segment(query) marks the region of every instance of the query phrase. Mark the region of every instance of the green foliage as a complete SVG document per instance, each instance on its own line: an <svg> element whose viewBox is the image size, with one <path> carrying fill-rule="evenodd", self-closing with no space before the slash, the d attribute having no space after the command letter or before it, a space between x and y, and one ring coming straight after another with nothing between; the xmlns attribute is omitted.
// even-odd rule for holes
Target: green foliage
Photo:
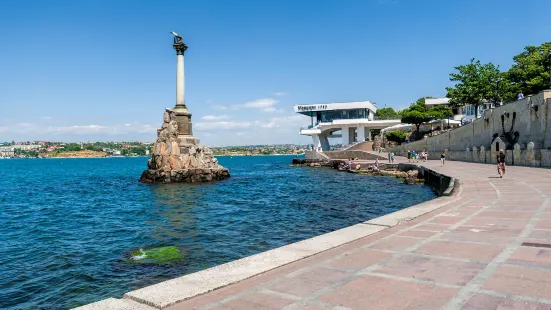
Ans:
<svg viewBox="0 0 551 310"><path fill-rule="evenodd" d="M399 118L398 114L394 109L390 107L385 107L387 108L382 108L377 110L375 114L375 118L379 120L386 120L393 119L397 119Z"/></svg>
<svg viewBox="0 0 551 310"><path fill-rule="evenodd" d="M509 100L514 100L517 93L522 90L524 94L535 94L545 89L549 88L551 63L551 57L548 56L551 51L551 42L546 42L538 46L526 46L523 52L513 57L514 63L510 69L505 74L510 83L505 97Z"/></svg>
<svg viewBox="0 0 551 310"><path fill-rule="evenodd" d="M452 87L447 87L447 97L450 98L450 104L454 106L474 105L476 110L484 101L495 102L500 102L505 95L507 82L504 75L499 71L499 67L491 63L483 64L478 60L472 58L469 64L459 66L455 67L456 72L450 74L450 81L457 83Z"/></svg>
<svg viewBox="0 0 551 310"><path fill-rule="evenodd" d="M84 149L92 151L102 151L102 148L93 144L87 144L84 148Z"/></svg>
<svg viewBox="0 0 551 310"><path fill-rule="evenodd" d="M420 98L415 103L411 104L409 108L404 110L402 113L401 122L406 123L412 124L416 126L417 136L419 136L420 126L421 124L429 121L433 119L433 117L427 110L425 106L425 98Z"/></svg>
<svg viewBox="0 0 551 310"><path fill-rule="evenodd" d="M81 149L81 148L80 144L74 143L68 143L64 145L62 150L60 151L67 152L71 152L80 151Z"/></svg>
<svg viewBox="0 0 551 310"><path fill-rule="evenodd" d="M406 135L404 132L398 131L393 131L391 132L386 132L385 137L386 135L387 140L399 143L401 143L406 140Z"/></svg>
<svg viewBox="0 0 551 310"><path fill-rule="evenodd" d="M443 105L438 105L428 111L428 113L432 115L432 119L446 119L453 116L453 110Z"/></svg>

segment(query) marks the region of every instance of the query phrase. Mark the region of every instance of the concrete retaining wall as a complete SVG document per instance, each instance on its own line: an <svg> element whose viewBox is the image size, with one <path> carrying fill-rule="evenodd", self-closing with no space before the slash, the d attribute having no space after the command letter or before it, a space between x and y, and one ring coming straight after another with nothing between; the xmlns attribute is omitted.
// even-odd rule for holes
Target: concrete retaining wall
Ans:
<svg viewBox="0 0 551 310"><path fill-rule="evenodd" d="M482 117L469 124L433 137L429 137L419 141L403 144L392 149L397 155L406 156L408 150L422 151L427 150L429 154L429 159L439 159L441 152L445 151L449 160L485 163L495 163L498 149L506 149L507 160L509 165L518 165L540 167L551 167L551 90L545 90L536 95L486 111Z"/></svg>

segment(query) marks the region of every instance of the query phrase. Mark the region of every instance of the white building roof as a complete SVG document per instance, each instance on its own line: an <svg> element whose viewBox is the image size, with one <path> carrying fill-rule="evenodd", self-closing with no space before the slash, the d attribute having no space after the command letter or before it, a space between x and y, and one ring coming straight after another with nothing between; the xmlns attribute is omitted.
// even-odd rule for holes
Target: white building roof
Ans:
<svg viewBox="0 0 551 310"><path fill-rule="evenodd" d="M358 102L352 102L334 103L314 104L298 105L294 105L294 112L299 113L303 113L315 111L325 111L338 110L361 109L368 109L375 113L377 109L374 104L369 101L362 101Z"/></svg>
<svg viewBox="0 0 551 310"><path fill-rule="evenodd" d="M449 102L449 98L444 97L442 98L426 98L425 101L425 105L428 106L441 105L450 103Z"/></svg>

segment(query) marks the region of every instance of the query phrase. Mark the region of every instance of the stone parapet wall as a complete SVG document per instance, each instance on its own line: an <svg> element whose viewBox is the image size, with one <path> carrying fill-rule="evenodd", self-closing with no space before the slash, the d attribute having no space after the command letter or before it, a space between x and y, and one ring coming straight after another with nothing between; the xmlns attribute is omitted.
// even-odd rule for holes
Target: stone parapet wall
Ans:
<svg viewBox="0 0 551 310"><path fill-rule="evenodd" d="M551 167L551 90L541 91L536 95L486 111L482 117L469 124L433 137L428 137L422 140L403 144L390 150L398 155L407 156L407 150L420 152L426 150L429 154L429 159L439 159L441 152L445 151L448 160L484 163L495 163L498 149L506 149L507 164L538 167Z"/></svg>

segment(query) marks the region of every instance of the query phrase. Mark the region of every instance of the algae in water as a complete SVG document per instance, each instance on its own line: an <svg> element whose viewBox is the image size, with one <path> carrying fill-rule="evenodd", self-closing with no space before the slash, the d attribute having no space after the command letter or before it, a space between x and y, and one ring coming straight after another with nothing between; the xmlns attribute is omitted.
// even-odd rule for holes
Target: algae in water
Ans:
<svg viewBox="0 0 551 310"><path fill-rule="evenodd" d="M183 260L184 256L181 250L174 246L167 246L163 247L160 247L145 249L140 248L131 252L129 262L133 263L142 264L165 264L178 262Z"/></svg>

